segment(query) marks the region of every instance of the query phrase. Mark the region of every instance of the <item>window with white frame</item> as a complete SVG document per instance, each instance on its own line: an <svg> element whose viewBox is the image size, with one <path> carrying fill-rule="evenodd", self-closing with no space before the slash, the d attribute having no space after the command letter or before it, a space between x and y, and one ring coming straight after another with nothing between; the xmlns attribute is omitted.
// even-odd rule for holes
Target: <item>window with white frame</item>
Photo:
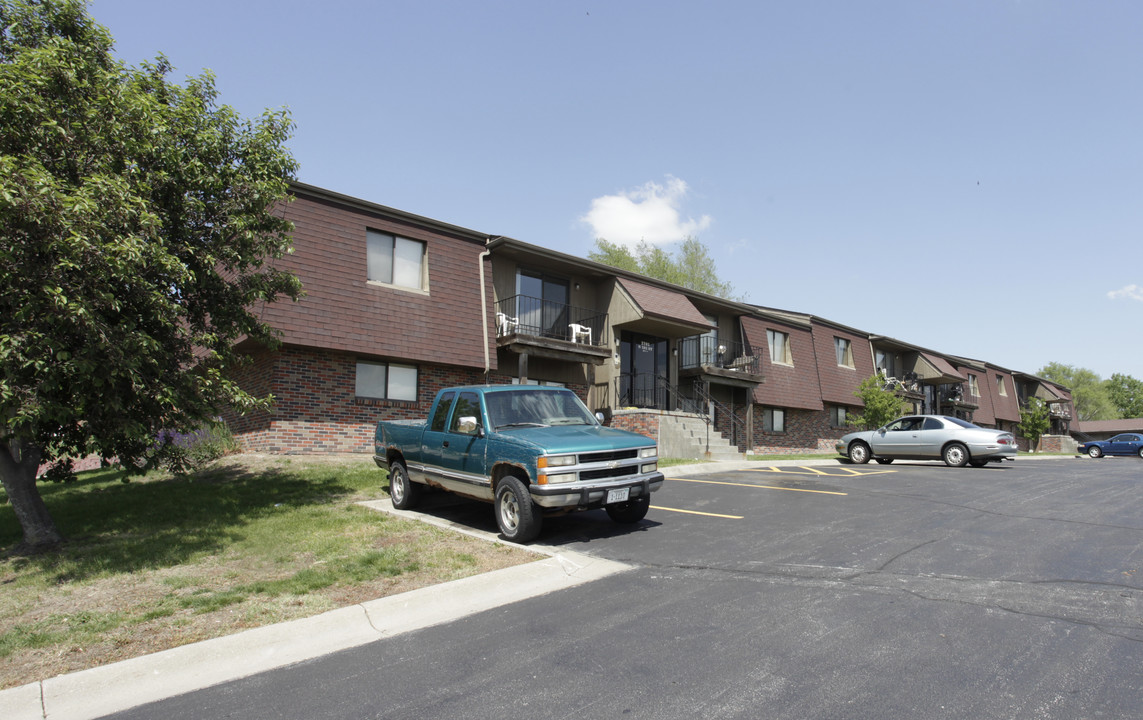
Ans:
<svg viewBox="0 0 1143 720"><path fill-rule="evenodd" d="M367 281L380 283L419 290L427 289L425 266L425 243L394 235L371 230L367 230Z"/></svg>
<svg viewBox="0 0 1143 720"><path fill-rule="evenodd" d="M767 330L767 338L770 351L771 362L780 364L793 365L793 362L789 339L789 334L774 330Z"/></svg>
<svg viewBox="0 0 1143 720"><path fill-rule="evenodd" d="M847 424L847 408L844 406L830 406L830 425L833 427L845 427Z"/></svg>
<svg viewBox="0 0 1143 720"><path fill-rule="evenodd" d="M837 363L840 366L854 368L852 353L852 349L850 340L840 337L835 337L835 347Z"/></svg>
<svg viewBox="0 0 1143 720"><path fill-rule="evenodd" d="M972 397L980 397L979 385L978 384L977 377L969 372L968 376L969 392Z"/></svg>
<svg viewBox="0 0 1143 720"><path fill-rule="evenodd" d="M416 366L377 362L358 361L356 365L355 394L358 398L412 401L417 401L417 390L418 370Z"/></svg>
<svg viewBox="0 0 1143 720"><path fill-rule="evenodd" d="M1008 394L1005 382L1003 376L998 374L996 377L998 392L1000 396L1007 397Z"/></svg>
<svg viewBox="0 0 1143 720"><path fill-rule="evenodd" d="M767 432L780 433L785 433L785 410L776 408L763 408L763 430Z"/></svg>

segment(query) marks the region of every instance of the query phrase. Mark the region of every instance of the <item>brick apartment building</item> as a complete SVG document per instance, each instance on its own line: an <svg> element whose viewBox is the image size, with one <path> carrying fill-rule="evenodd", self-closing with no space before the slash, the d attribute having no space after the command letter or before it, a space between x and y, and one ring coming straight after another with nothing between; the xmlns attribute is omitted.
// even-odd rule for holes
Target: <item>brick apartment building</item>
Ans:
<svg viewBox="0 0 1143 720"><path fill-rule="evenodd" d="M246 347L253 361L235 375L252 393L275 396L273 411L225 418L245 449L273 453L370 452L377 419L424 418L438 389L457 384L536 382L568 386L614 424L659 437L664 423L695 416L709 422L742 451L776 453L832 451L834 440L844 434L847 416L861 409L853 391L876 371L919 412L955 414L986 426L1015 430L1021 403L1033 395L1051 402L1054 432L1066 435L1072 406L1066 389L1031 375L929 350L809 315L725 300L516 240L478 232L299 183L281 212L295 224L294 253L276 262L301 278L306 295L300 301L265 304L262 319L281 332L281 348Z"/></svg>

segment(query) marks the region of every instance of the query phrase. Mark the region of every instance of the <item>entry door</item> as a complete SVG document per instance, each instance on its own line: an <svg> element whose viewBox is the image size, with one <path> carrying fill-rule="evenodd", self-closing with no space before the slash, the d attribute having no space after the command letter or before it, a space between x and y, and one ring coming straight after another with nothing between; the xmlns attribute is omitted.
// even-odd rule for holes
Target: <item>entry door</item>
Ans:
<svg viewBox="0 0 1143 720"><path fill-rule="evenodd" d="M667 339L628 332L622 332L620 350L621 362L621 404L647 408L666 409L666 392L665 387L669 377L667 361Z"/></svg>

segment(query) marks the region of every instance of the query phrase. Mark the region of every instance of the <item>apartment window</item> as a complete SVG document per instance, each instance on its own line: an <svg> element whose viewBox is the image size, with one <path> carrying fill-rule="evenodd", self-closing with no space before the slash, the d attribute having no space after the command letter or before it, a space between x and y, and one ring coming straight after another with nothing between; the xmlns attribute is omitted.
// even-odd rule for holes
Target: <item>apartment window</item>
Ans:
<svg viewBox="0 0 1143 720"><path fill-rule="evenodd" d="M972 397L980 397L980 393L978 384L976 376L970 373L968 376L969 392Z"/></svg>
<svg viewBox="0 0 1143 720"><path fill-rule="evenodd" d="M833 427L845 427L847 424L847 408L844 406L830 406L830 425Z"/></svg>
<svg viewBox="0 0 1143 720"><path fill-rule="evenodd" d="M837 361L837 365L851 368L854 367L853 362L851 342L847 339L839 337L835 337L835 348Z"/></svg>
<svg viewBox="0 0 1143 720"><path fill-rule="evenodd" d="M425 256L425 243L385 233L369 230L367 234L367 279L370 281L420 290L426 289Z"/></svg>
<svg viewBox="0 0 1143 720"><path fill-rule="evenodd" d="M412 401L417 401L417 377L418 371L416 366L359 361L356 365L355 395L360 398Z"/></svg>
<svg viewBox="0 0 1143 720"><path fill-rule="evenodd" d="M771 362L781 364L792 365L793 363L788 333L772 330L767 330L767 336L770 352Z"/></svg>
<svg viewBox="0 0 1143 720"><path fill-rule="evenodd" d="M767 432L780 433L785 433L785 412L783 409L771 408L763 408L763 430Z"/></svg>
<svg viewBox="0 0 1143 720"><path fill-rule="evenodd" d="M1003 376L998 374L996 377L998 392L1000 396L1008 397L1006 396L1008 395L1007 391Z"/></svg>

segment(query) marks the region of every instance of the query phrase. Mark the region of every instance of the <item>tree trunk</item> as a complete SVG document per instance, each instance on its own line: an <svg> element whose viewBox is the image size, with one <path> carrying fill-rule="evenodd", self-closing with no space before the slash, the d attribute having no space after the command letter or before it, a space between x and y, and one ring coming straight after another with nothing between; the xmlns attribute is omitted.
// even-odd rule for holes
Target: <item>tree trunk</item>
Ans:
<svg viewBox="0 0 1143 720"><path fill-rule="evenodd" d="M36 485L36 475L41 455L40 448L19 438L14 438L0 444L0 479L24 533L24 545L31 550L37 550L56 545L62 541L62 537L46 507Z"/></svg>

